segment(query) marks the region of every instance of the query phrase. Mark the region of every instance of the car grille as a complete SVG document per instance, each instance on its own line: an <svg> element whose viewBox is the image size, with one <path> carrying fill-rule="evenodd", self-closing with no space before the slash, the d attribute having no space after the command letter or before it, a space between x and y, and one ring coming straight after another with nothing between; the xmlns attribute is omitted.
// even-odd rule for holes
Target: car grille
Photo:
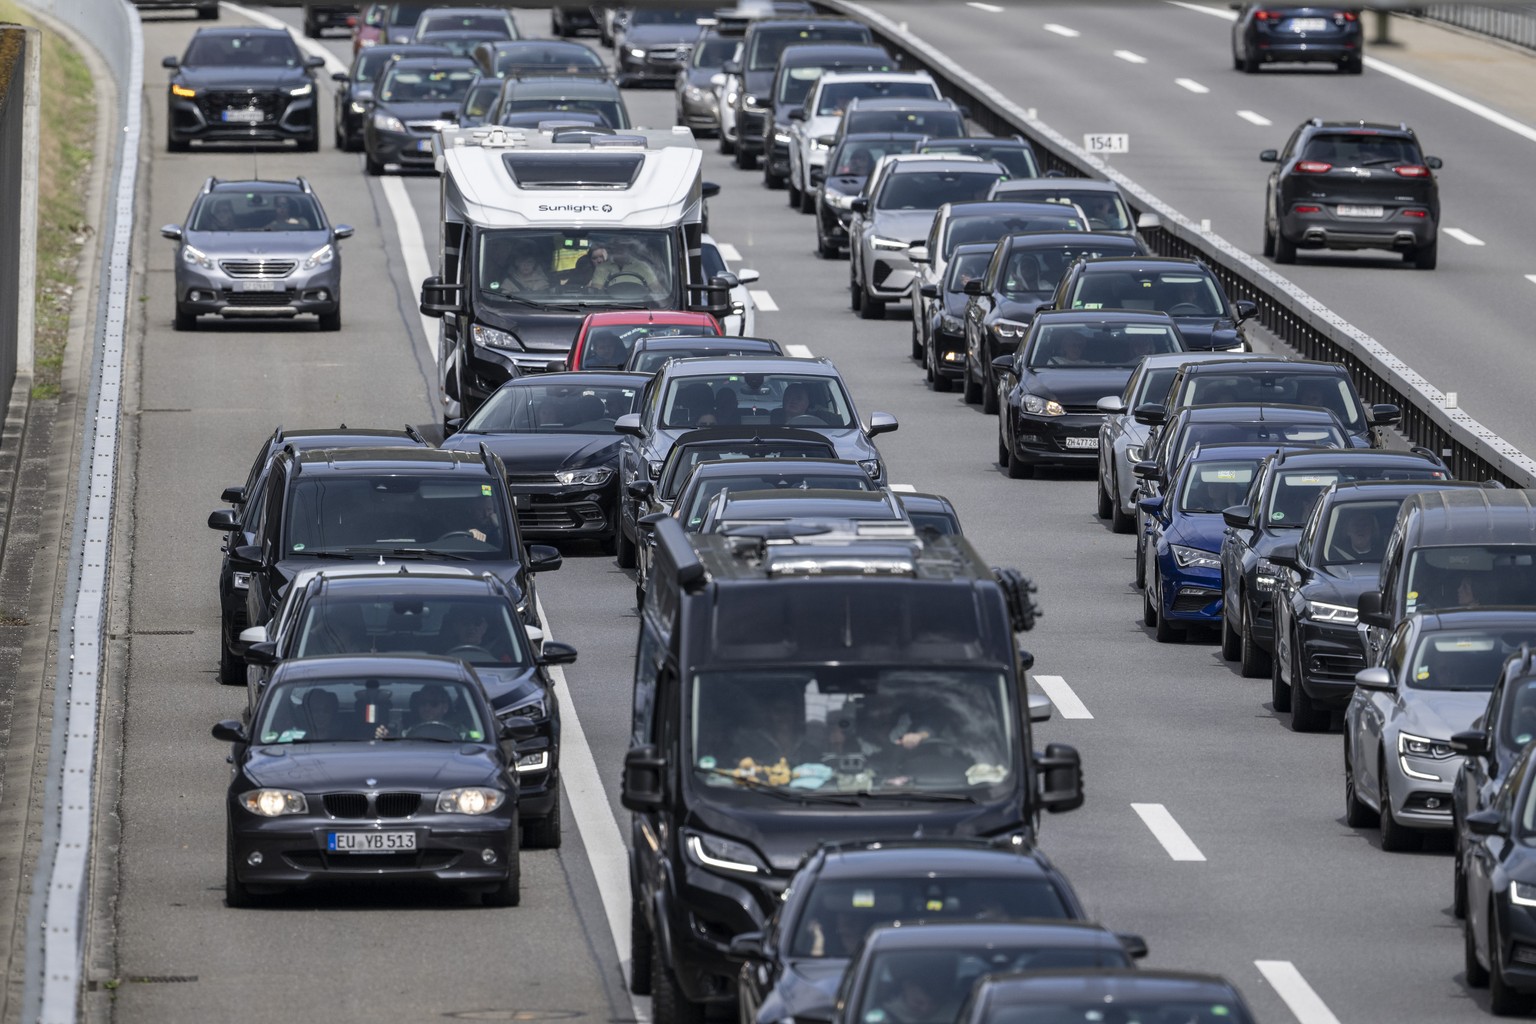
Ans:
<svg viewBox="0 0 1536 1024"><path fill-rule="evenodd" d="M257 293L235 292L231 291L224 294L224 299L228 305L236 307L264 308L269 307L283 307L291 305L292 298L289 292L269 292Z"/></svg>
<svg viewBox="0 0 1536 1024"><path fill-rule="evenodd" d="M535 530L541 531L572 530L603 523L604 518L602 510L594 503L584 502L571 505L558 505L520 509L517 514L519 528L524 531Z"/></svg>
<svg viewBox="0 0 1536 1024"><path fill-rule="evenodd" d="M368 795L363 793L330 793L322 796L327 813L336 818L366 818L372 816L384 818L402 818L411 816L419 810L422 798L419 793L404 792L378 793L372 799L374 812L370 815Z"/></svg>
<svg viewBox="0 0 1536 1024"><path fill-rule="evenodd" d="M379 817L390 818L408 817L416 813L420 806L422 797L419 793L381 793L375 799L375 805Z"/></svg>
<svg viewBox="0 0 1536 1024"><path fill-rule="evenodd" d="M505 477L509 484L521 484L552 485L556 482L553 472L537 473L508 473Z"/></svg>
<svg viewBox="0 0 1536 1024"><path fill-rule="evenodd" d="M219 265L227 275L237 278L280 278L291 274L297 266L297 261L289 259L278 260L266 259L244 259L240 260L221 260Z"/></svg>
<svg viewBox="0 0 1536 1024"><path fill-rule="evenodd" d="M1217 591L1197 589L1183 589L1175 597L1173 603L1173 611L1183 613L1193 613L1202 611L1218 597Z"/></svg>
<svg viewBox="0 0 1536 1024"><path fill-rule="evenodd" d="M324 795L323 800L327 813L336 818L363 818L368 816L368 801L366 795L361 793L336 793Z"/></svg>
<svg viewBox="0 0 1536 1024"><path fill-rule="evenodd" d="M767 116L765 112L742 111L738 116L738 136L745 138L756 138L763 134Z"/></svg>
<svg viewBox="0 0 1536 1024"><path fill-rule="evenodd" d="M284 108L283 96L273 92L254 92L242 89L236 90L215 90L202 93L200 97L201 108L211 121L218 122L223 110L233 108L237 109L256 108L265 112L267 121L275 120L280 116Z"/></svg>
<svg viewBox="0 0 1536 1024"><path fill-rule="evenodd" d="M407 128L414 133L425 133L429 134L446 128L451 122L441 120L421 120L405 122Z"/></svg>

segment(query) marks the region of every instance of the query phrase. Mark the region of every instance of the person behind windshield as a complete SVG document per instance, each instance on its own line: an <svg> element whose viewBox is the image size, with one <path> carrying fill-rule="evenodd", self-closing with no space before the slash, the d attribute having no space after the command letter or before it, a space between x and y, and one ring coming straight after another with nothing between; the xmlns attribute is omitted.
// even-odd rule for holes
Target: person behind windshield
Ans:
<svg viewBox="0 0 1536 1024"><path fill-rule="evenodd" d="M515 251L511 260L501 281L501 290L514 294L551 291L554 287L554 281L541 265L537 253L528 248L522 248Z"/></svg>
<svg viewBox="0 0 1536 1024"><path fill-rule="evenodd" d="M448 638L449 645L448 654L467 653L474 651L483 651L490 653L486 645L486 640L489 624L488 618L481 609L470 607L460 607L451 612L446 618L444 624L444 632Z"/></svg>
<svg viewBox="0 0 1536 1024"><path fill-rule="evenodd" d="M210 222L206 230L215 231L235 231L240 229L234 213L231 201L227 199L219 199L213 203L210 212Z"/></svg>
<svg viewBox="0 0 1536 1024"><path fill-rule="evenodd" d="M827 424L825 418L811 408L810 389L803 383L797 382L788 384L783 391L781 406L770 414L770 421L776 425L804 425L823 426Z"/></svg>
<svg viewBox="0 0 1536 1024"><path fill-rule="evenodd" d="M306 220L300 216L294 203L288 196L279 195L274 198L272 206L272 216L267 226L267 230L279 230L308 227Z"/></svg>
<svg viewBox="0 0 1536 1024"><path fill-rule="evenodd" d="M1342 537L1336 537L1330 548L1330 558L1342 561L1357 562L1369 562L1380 561L1381 556L1380 539L1375 517L1368 513L1357 513L1346 521Z"/></svg>
<svg viewBox="0 0 1536 1024"><path fill-rule="evenodd" d="M842 176L868 177L872 170L874 162L873 157L868 149L857 148L850 151L842 162L836 173Z"/></svg>
<svg viewBox="0 0 1536 1024"><path fill-rule="evenodd" d="M1104 230L1117 227L1119 218L1114 200L1106 195L1090 195L1082 198L1079 204L1088 220L1090 227L1097 230Z"/></svg>
<svg viewBox="0 0 1536 1024"><path fill-rule="evenodd" d="M596 244L580 259L568 283L594 291L602 291L613 285L638 284L654 294L664 292L658 273L640 251L638 243L631 239L619 238L605 244Z"/></svg>
<svg viewBox="0 0 1536 1024"><path fill-rule="evenodd" d="M1087 340L1080 331L1067 328L1058 328L1052 335L1055 346L1055 352L1047 361L1047 365L1053 367L1084 367L1097 365L1087 354Z"/></svg>
<svg viewBox="0 0 1536 1024"><path fill-rule="evenodd" d="M588 339L581 363L583 369L622 369L627 360L627 351L618 339L606 333L596 333Z"/></svg>
<svg viewBox="0 0 1536 1024"><path fill-rule="evenodd" d="M452 720L453 701L444 687L433 683L421 687L410 699L411 708L403 724L402 735L409 737L415 729L430 725L445 726L461 732L460 724Z"/></svg>
<svg viewBox="0 0 1536 1024"><path fill-rule="evenodd" d="M465 531L471 538L492 548L498 549L504 547L504 541L500 519L492 501L480 501L475 508L475 523Z"/></svg>
<svg viewBox="0 0 1536 1024"><path fill-rule="evenodd" d="M895 996L882 1004L886 1020L894 1024L937 1024L939 1020L952 1019L953 1012L945 1013L953 982L953 967L948 961L912 964L912 969L904 971L897 983Z"/></svg>

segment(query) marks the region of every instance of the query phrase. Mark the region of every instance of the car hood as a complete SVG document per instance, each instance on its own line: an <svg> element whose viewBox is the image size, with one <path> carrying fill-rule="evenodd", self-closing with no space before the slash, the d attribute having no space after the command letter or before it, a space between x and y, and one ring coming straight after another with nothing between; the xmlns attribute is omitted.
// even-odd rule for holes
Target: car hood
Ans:
<svg viewBox="0 0 1536 1024"><path fill-rule="evenodd" d="M765 999L758 1015L758 1019L784 1021L807 1016L807 1011L830 1010L835 1002L838 988L850 961L843 957L824 957L820 958L799 958L788 961L776 986Z"/></svg>
<svg viewBox="0 0 1536 1024"><path fill-rule="evenodd" d="M1225 530L1225 524L1220 513L1192 512L1176 512L1164 535L1168 542L1215 553L1220 551Z"/></svg>
<svg viewBox="0 0 1536 1024"><path fill-rule="evenodd" d="M476 319L483 324L512 333L528 351L561 356L568 352L587 310L537 313L508 304L500 304L482 294L475 308Z"/></svg>
<svg viewBox="0 0 1536 1024"><path fill-rule="evenodd" d="M1045 298L1013 299L997 297L992 313L988 316L989 320L1000 318L1028 322L1049 299Z"/></svg>
<svg viewBox="0 0 1536 1024"><path fill-rule="evenodd" d="M804 132L806 137L812 139L836 134L841 121L841 115L823 115L809 116L804 123Z"/></svg>
<svg viewBox="0 0 1536 1024"><path fill-rule="evenodd" d="M494 748L484 744L417 741L377 741L251 746L244 768L245 774L258 785L293 789L310 793L336 789L425 790L487 784L495 780L498 773Z"/></svg>
<svg viewBox="0 0 1536 1024"><path fill-rule="evenodd" d="M1394 722L1399 730L1427 738L1445 740L1456 733L1469 729L1474 721L1486 711L1489 703L1489 690L1447 691L1416 689L1406 689L1401 692L1399 712Z"/></svg>
<svg viewBox="0 0 1536 1024"><path fill-rule="evenodd" d="M1123 392L1132 368L1092 368L1044 368L1027 371L1020 383L1030 392L1054 399L1064 405L1081 406L1092 406L1101 398Z"/></svg>
<svg viewBox="0 0 1536 1024"><path fill-rule="evenodd" d="M823 184L824 191L845 195L856 195L861 191L867 180L867 176L843 175L838 175L826 179Z"/></svg>
<svg viewBox="0 0 1536 1024"><path fill-rule="evenodd" d="M176 69L173 78L181 84L206 89L262 89L282 86L297 87L311 81L306 69L300 68L253 66L194 66L184 65Z"/></svg>
<svg viewBox="0 0 1536 1024"><path fill-rule="evenodd" d="M1380 581L1380 562L1335 565L1319 568L1301 589L1301 595L1308 600L1324 602L1354 608L1359 596L1366 591L1378 589Z"/></svg>
<svg viewBox="0 0 1536 1024"><path fill-rule="evenodd" d="M511 665L507 666L475 665L475 671L482 683L494 711L499 712L519 705L545 692L545 687L535 667L530 665Z"/></svg>
<svg viewBox="0 0 1536 1024"><path fill-rule="evenodd" d="M183 241L215 259L246 257L269 258L286 256L303 259L331 241L330 232L323 231L242 231L230 232L188 231L184 233Z"/></svg>
<svg viewBox="0 0 1536 1024"><path fill-rule="evenodd" d="M504 461L510 473L553 472L560 469L581 468L613 462L617 458L622 439L620 435L610 432L602 434L457 434L444 441L441 448L477 452L481 443Z"/></svg>
<svg viewBox="0 0 1536 1024"><path fill-rule="evenodd" d="M626 30L622 41L623 45L642 47L688 43L692 43L698 38L699 30L697 25L674 24L635 25Z"/></svg>
<svg viewBox="0 0 1536 1024"><path fill-rule="evenodd" d="M456 122L460 103L442 100L436 100L428 102L378 102L375 109L392 114L402 120L439 120L449 123Z"/></svg>
<svg viewBox="0 0 1536 1024"><path fill-rule="evenodd" d="M883 210L875 209L870 213L872 228L876 234L898 240L921 243L926 237L934 219L935 210Z"/></svg>
<svg viewBox="0 0 1536 1024"><path fill-rule="evenodd" d="M349 98L358 102L362 102L371 99L375 90L372 82L364 84L358 83L351 83L345 88L344 92Z"/></svg>

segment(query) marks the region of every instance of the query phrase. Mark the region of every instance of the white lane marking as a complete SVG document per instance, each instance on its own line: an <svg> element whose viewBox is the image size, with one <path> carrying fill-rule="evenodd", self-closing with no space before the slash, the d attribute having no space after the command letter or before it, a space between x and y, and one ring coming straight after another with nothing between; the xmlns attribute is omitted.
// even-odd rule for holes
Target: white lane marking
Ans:
<svg viewBox="0 0 1536 1024"><path fill-rule="evenodd" d="M760 312L774 312L780 310L767 290L750 289L749 293Z"/></svg>
<svg viewBox="0 0 1536 1024"><path fill-rule="evenodd" d="M894 483L889 485L890 490L901 493L916 493L916 488L914 485L902 483Z"/></svg>
<svg viewBox="0 0 1536 1024"><path fill-rule="evenodd" d="M1273 122L1269 119L1251 110L1237 110L1237 116L1252 124L1263 127L1271 126Z"/></svg>
<svg viewBox="0 0 1536 1024"><path fill-rule="evenodd" d="M1055 675L1046 675L1034 674L1034 679L1064 719L1092 719L1093 715L1088 710L1063 677Z"/></svg>
<svg viewBox="0 0 1536 1024"><path fill-rule="evenodd" d="M1080 36L1080 32L1076 30L1057 24L1051 23L1047 23L1042 27L1045 31L1053 33L1066 38L1075 38Z"/></svg>
<svg viewBox="0 0 1536 1024"><path fill-rule="evenodd" d="M1485 242L1470 233L1458 228L1440 228L1442 233L1468 246L1481 247L1485 245Z"/></svg>
<svg viewBox="0 0 1536 1024"><path fill-rule="evenodd" d="M1525 279L1534 284L1536 284L1536 274L1528 274L1524 275Z"/></svg>
<svg viewBox="0 0 1536 1024"><path fill-rule="evenodd" d="M966 4L966 6L988 13L1001 13L1005 10L1003 7L987 3L979 2L972 0Z"/></svg>
<svg viewBox="0 0 1536 1024"><path fill-rule="evenodd" d="M1186 78L1178 78L1174 80L1177 85L1193 93L1200 94L1204 94L1209 93L1210 89L1199 82Z"/></svg>
<svg viewBox="0 0 1536 1024"><path fill-rule="evenodd" d="M1121 49L1113 52L1113 56L1126 62L1139 65L1147 63L1147 58L1131 51Z"/></svg>
<svg viewBox="0 0 1536 1024"><path fill-rule="evenodd" d="M1206 858L1162 803L1132 803L1132 807L1155 837L1163 846L1174 861L1203 862Z"/></svg>
<svg viewBox="0 0 1536 1024"><path fill-rule="evenodd" d="M407 281L414 290L431 274L430 265L421 227L402 180L397 177L385 177L380 179L382 190L397 226L397 236L404 258ZM435 363L438 357L440 322L421 314L420 318L427 345Z"/></svg>
<svg viewBox="0 0 1536 1024"><path fill-rule="evenodd" d="M729 263L739 263L742 257L739 251L734 245L727 243L717 242L716 247L723 260Z"/></svg>
<svg viewBox="0 0 1536 1024"><path fill-rule="evenodd" d="M232 13L246 18L264 27L286 29L300 48L310 55L323 57L326 70L331 73L347 72L348 66L320 43L303 37L295 29L279 19L265 13L226 0L219 5Z"/></svg>
<svg viewBox="0 0 1536 1024"><path fill-rule="evenodd" d="M802 358L812 358L813 354L809 346L796 343L783 346L785 354L791 357Z"/></svg>
<svg viewBox="0 0 1536 1024"><path fill-rule="evenodd" d="M1255 965L1286 1004L1299 1024L1340 1024L1338 1019L1306 981L1291 961L1258 960Z"/></svg>
<svg viewBox="0 0 1536 1024"><path fill-rule="evenodd" d="M1167 0L1171 5L1196 12L1213 16L1229 21L1234 21L1238 18L1234 11L1209 7L1199 4L1187 2L1183 0Z"/></svg>

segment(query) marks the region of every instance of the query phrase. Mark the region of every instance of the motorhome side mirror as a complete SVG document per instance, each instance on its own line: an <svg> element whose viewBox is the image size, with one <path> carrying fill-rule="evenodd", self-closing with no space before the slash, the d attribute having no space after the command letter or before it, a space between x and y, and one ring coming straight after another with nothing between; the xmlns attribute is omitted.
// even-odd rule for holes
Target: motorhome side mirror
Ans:
<svg viewBox="0 0 1536 1024"><path fill-rule="evenodd" d="M1482 756L1489 752L1485 733L1481 730L1469 730L1456 733L1451 736L1449 742L1452 749L1458 753L1468 756Z"/></svg>
<svg viewBox="0 0 1536 1024"><path fill-rule="evenodd" d="M242 654L245 660L254 666L272 666L277 664L279 660L276 653L276 645L275 641L266 640L258 643L253 643L246 647Z"/></svg>
<svg viewBox="0 0 1536 1024"><path fill-rule="evenodd" d="M235 504L240 504L244 502L245 498L245 487L242 485L234 485L225 488L221 493L220 500Z"/></svg>
<svg viewBox="0 0 1536 1024"><path fill-rule="evenodd" d="M1388 691L1395 689L1390 671L1386 668L1377 666L1364 669L1357 672L1354 677L1355 686L1365 690Z"/></svg>
<svg viewBox="0 0 1536 1024"><path fill-rule="evenodd" d="M734 936L729 945L727 955L728 959L739 962L760 960L764 958L763 932L746 932Z"/></svg>
<svg viewBox="0 0 1536 1024"><path fill-rule="evenodd" d="M649 480L636 480L626 485L626 491L630 497L643 501L648 501L654 493L654 486Z"/></svg>
<svg viewBox="0 0 1536 1024"><path fill-rule="evenodd" d="M793 121L802 121L806 120L806 111L802 108L793 108L788 113L788 118Z"/></svg>
<svg viewBox="0 0 1536 1024"><path fill-rule="evenodd" d="M161 65L165 68L172 69L179 67L179 59L174 56L167 56L162 59Z"/></svg>
<svg viewBox="0 0 1536 1024"><path fill-rule="evenodd" d="M1278 162L1279 158L1278 151L1273 149L1265 149L1259 155L1259 159L1263 162Z"/></svg>
<svg viewBox="0 0 1536 1024"><path fill-rule="evenodd" d="M172 224L161 227L160 232L163 237L173 241L180 241L183 236L183 228L179 225Z"/></svg>
<svg viewBox="0 0 1536 1024"><path fill-rule="evenodd" d="M978 279L971 279L963 283L962 288L963 294L971 296L979 296L987 294L983 280Z"/></svg>
<svg viewBox="0 0 1536 1024"><path fill-rule="evenodd" d="M1164 504L1162 496L1150 496L1138 499L1137 503L1137 507L1148 515L1155 517L1159 515Z"/></svg>
<svg viewBox="0 0 1536 1024"><path fill-rule="evenodd" d="M557 570L561 567L563 560L561 553L558 549L550 545L540 544L530 544L527 548L527 571L531 573L539 573Z"/></svg>
<svg viewBox="0 0 1536 1024"><path fill-rule="evenodd" d="M1149 952L1146 940L1140 935L1129 933L1115 933L1130 959L1144 959Z"/></svg>
<svg viewBox="0 0 1536 1024"><path fill-rule="evenodd" d="M1273 564L1298 571L1303 570L1298 558L1296 545L1292 544L1279 545L1266 556Z"/></svg>
<svg viewBox="0 0 1536 1024"><path fill-rule="evenodd" d="M334 239L338 241L350 238L355 234L355 228L350 225L341 224L334 226L332 233Z"/></svg>
<svg viewBox="0 0 1536 1024"><path fill-rule="evenodd" d="M440 276L432 276L424 280L421 288L419 310L422 315L438 317L459 312L462 289L460 285L445 283Z"/></svg>
<svg viewBox="0 0 1536 1024"><path fill-rule="evenodd" d="M1064 744L1048 744L1043 755L1035 755L1035 764L1040 787L1040 806L1052 813L1060 813L1076 809L1082 805L1084 801L1080 755L1075 748Z"/></svg>
<svg viewBox="0 0 1536 1024"><path fill-rule="evenodd" d="M664 775L667 765L666 760L659 755L656 747L648 745L629 749L625 757L621 786L621 804L630 811L646 811L660 809L664 800Z"/></svg>
<svg viewBox="0 0 1536 1024"><path fill-rule="evenodd" d="M867 434L872 437L877 435L896 431L899 427L899 423L896 417L889 413L879 411L871 413Z"/></svg>
<svg viewBox="0 0 1536 1024"><path fill-rule="evenodd" d="M1154 460L1146 460L1135 464L1131 467L1133 475L1140 479L1155 480L1160 476L1160 464Z"/></svg>
<svg viewBox="0 0 1536 1024"><path fill-rule="evenodd" d="M869 211L869 199L865 196L857 196L850 201L850 211L857 213L863 213Z"/></svg>
<svg viewBox="0 0 1536 1024"><path fill-rule="evenodd" d="M1021 647L1017 649L1017 654L1021 671L1028 671L1034 668L1035 661L1035 657L1032 652Z"/></svg>
<svg viewBox="0 0 1536 1024"><path fill-rule="evenodd" d="M209 528L223 532L233 532L239 529L238 512L234 509L219 509L209 514L207 524Z"/></svg>
<svg viewBox="0 0 1536 1024"><path fill-rule="evenodd" d="M1484 836L1500 835L1504 833L1503 817L1499 812L1492 810L1483 810L1466 815L1464 822L1469 832L1475 835Z"/></svg>
<svg viewBox="0 0 1536 1024"><path fill-rule="evenodd" d="M1244 529L1252 526L1252 508L1244 504L1227 508L1222 511L1223 520L1226 526L1236 529Z"/></svg>
<svg viewBox="0 0 1536 1024"><path fill-rule="evenodd" d="M1256 303L1250 300L1241 299L1235 301L1233 305L1236 318L1239 322L1245 321L1258 315L1258 307Z"/></svg>
<svg viewBox="0 0 1536 1024"><path fill-rule="evenodd" d="M710 199L719 195L720 191L720 184L713 182L703 182L701 185L701 196L705 199Z"/></svg>
<svg viewBox="0 0 1536 1024"><path fill-rule="evenodd" d="M1160 215L1150 212L1143 212L1138 217L1136 224L1137 230L1154 230L1161 229L1162 225Z"/></svg>
<svg viewBox="0 0 1536 1024"><path fill-rule="evenodd" d="M212 738L231 743L246 743L246 736L242 724L237 720L221 720L212 727Z"/></svg>
<svg viewBox="0 0 1536 1024"><path fill-rule="evenodd" d="M1401 418L1401 410L1399 406L1389 403L1381 403L1370 406L1372 425L1381 426L1389 426L1398 423Z"/></svg>
<svg viewBox="0 0 1536 1024"><path fill-rule="evenodd" d="M914 263L925 263L929 262L929 252L926 245L917 245L909 248L907 255L909 260Z"/></svg>
<svg viewBox="0 0 1536 1024"><path fill-rule="evenodd" d="M934 299L939 297L939 289L937 285L932 283L928 283L920 286L919 291L921 296L925 298Z"/></svg>
<svg viewBox="0 0 1536 1024"><path fill-rule="evenodd" d="M1031 724L1038 724L1050 721L1054 710L1052 702L1043 694L1030 693L1027 697L1027 711L1028 719Z"/></svg>
<svg viewBox="0 0 1536 1024"><path fill-rule="evenodd" d="M543 643L537 660L539 664L547 666L555 666L573 664L577 659L577 650L571 645L555 641L547 641Z"/></svg>
<svg viewBox="0 0 1536 1024"><path fill-rule="evenodd" d="M641 424L641 416L637 413L629 413L618 417L614 424L614 431L621 434L638 437L644 436Z"/></svg>
<svg viewBox="0 0 1536 1024"><path fill-rule="evenodd" d="M1096 403L1096 409L1101 412L1108 414L1118 414L1123 412L1125 407L1121 397L1114 395L1101 397Z"/></svg>
<svg viewBox="0 0 1536 1024"><path fill-rule="evenodd" d="M1366 625L1390 629L1394 624L1388 616L1383 612L1381 591L1368 591L1360 595L1357 599L1357 611L1360 622Z"/></svg>
<svg viewBox="0 0 1536 1024"><path fill-rule="evenodd" d="M1157 403L1145 403L1136 407L1133 413L1134 420L1138 423L1149 426L1160 426L1166 421L1167 411L1164 405Z"/></svg>
<svg viewBox="0 0 1536 1024"><path fill-rule="evenodd" d="M513 716L500 721L500 739L521 742L533 739L537 734L537 727L531 719L521 716Z"/></svg>

